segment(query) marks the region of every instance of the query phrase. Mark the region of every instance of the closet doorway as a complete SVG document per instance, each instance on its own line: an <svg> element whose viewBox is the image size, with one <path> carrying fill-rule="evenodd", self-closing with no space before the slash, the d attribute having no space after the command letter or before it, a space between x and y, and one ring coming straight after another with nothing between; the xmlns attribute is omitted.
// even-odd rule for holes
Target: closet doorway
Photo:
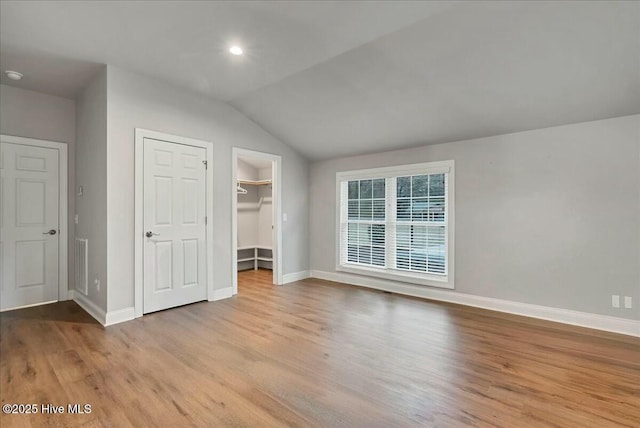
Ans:
<svg viewBox="0 0 640 428"><path fill-rule="evenodd" d="M233 294L238 294L238 272L250 271L254 272L259 271L260 279L268 275L272 284L282 284L281 235L281 178L281 156L237 148L232 149L232 180L233 184L232 201L232 264Z"/></svg>

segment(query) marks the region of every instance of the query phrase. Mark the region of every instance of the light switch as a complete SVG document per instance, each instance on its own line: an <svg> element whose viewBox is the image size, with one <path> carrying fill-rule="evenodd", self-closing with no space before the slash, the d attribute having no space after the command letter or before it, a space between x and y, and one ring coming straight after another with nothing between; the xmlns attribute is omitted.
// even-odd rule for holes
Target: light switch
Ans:
<svg viewBox="0 0 640 428"><path fill-rule="evenodd" d="M619 308L620 306L620 300L619 295L612 295L612 307L615 308Z"/></svg>

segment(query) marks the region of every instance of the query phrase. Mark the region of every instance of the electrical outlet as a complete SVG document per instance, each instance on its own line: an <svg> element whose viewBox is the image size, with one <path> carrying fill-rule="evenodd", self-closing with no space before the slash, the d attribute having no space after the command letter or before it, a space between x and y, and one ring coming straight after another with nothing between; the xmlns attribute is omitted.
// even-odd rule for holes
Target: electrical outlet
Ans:
<svg viewBox="0 0 640 428"><path fill-rule="evenodd" d="M75 214L74 219L75 224L77 225L79 222L79 215L77 214Z"/></svg>
<svg viewBox="0 0 640 428"><path fill-rule="evenodd" d="M632 307L632 297L630 296L625 296L624 299L624 307L627 309L631 309Z"/></svg>
<svg viewBox="0 0 640 428"><path fill-rule="evenodd" d="M95 285L97 291L100 291L100 281L99 279L95 279L94 281L94 285Z"/></svg>
<svg viewBox="0 0 640 428"><path fill-rule="evenodd" d="M621 307L620 306L620 300L619 295L612 295L612 307L617 308Z"/></svg>

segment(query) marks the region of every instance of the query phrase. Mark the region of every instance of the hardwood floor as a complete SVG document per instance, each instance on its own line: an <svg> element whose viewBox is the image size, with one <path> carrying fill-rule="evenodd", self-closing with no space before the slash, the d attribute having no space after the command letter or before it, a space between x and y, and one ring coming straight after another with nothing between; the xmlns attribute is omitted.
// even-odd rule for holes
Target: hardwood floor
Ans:
<svg viewBox="0 0 640 428"><path fill-rule="evenodd" d="M166 427L191 426L305 426L384 427L410 426L443 427L491 426L504 427L640 427L640 343L639 339L449 304L426 301L318 280L305 280L279 287L270 285L270 270L240 273L238 297L212 303L204 302L149 315L104 329L71 301L0 314L1 403L24 403L65 405L65 414L1 415L0 426L92 426L101 427L153 426ZM91 414L67 414L68 403L91 404Z"/></svg>

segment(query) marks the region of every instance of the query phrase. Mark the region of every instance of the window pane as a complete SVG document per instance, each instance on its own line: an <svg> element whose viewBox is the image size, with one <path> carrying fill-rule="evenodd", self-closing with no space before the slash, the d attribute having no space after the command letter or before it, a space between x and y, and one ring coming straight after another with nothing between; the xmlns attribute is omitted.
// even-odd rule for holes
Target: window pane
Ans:
<svg viewBox="0 0 640 428"><path fill-rule="evenodd" d="M412 221L427 221L428 206L428 202L427 198L414 198L412 205Z"/></svg>
<svg viewBox="0 0 640 428"><path fill-rule="evenodd" d="M357 225L358 227L358 243L362 245L369 245L371 244L371 240L370 225L366 224L361 224L361 223Z"/></svg>
<svg viewBox="0 0 640 428"><path fill-rule="evenodd" d="M429 176L425 175L412 176L412 197L424 197L428 196L428 177Z"/></svg>
<svg viewBox="0 0 640 428"><path fill-rule="evenodd" d="M358 243L358 224L356 223L349 223L348 226L348 234L347 239L348 243Z"/></svg>
<svg viewBox="0 0 640 428"><path fill-rule="evenodd" d="M411 226L407 225L396 225L396 246L399 248L410 248L411 242ZM408 258L408 252L407 255Z"/></svg>
<svg viewBox="0 0 640 428"><path fill-rule="evenodd" d="M439 259L441 260L439 264L435 265L430 263L428 267L428 271L431 273L441 274L445 274L444 259Z"/></svg>
<svg viewBox="0 0 640 428"><path fill-rule="evenodd" d="M417 271L422 272L426 271L427 259L427 226L412 226L411 248L410 257L410 269L413 271Z"/></svg>
<svg viewBox="0 0 640 428"><path fill-rule="evenodd" d="M357 262L358 260L358 246L354 244L350 244L348 245L347 254L347 258L348 262Z"/></svg>
<svg viewBox="0 0 640 428"><path fill-rule="evenodd" d="M359 204L358 200L349 200L348 203L348 219L353 220L358 219L359 217Z"/></svg>
<svg viewBox="0 0 640 428"><path fill-rule="evenodd" d="M373 198L385 198L385 179L375 179L377 180L373 180Z"/></svg>
<svg viewBox="0 0 640 428"><path fill-rule="evenodd" d="M371 247L369 246L360 246L359 251L359 263L367 264L371 264Z"/></svg>
<svg viewBox="0 0 640 428"><path fill-rule="evenodd" d="M428 272L432 273L443 274L445 273L445 258L444 254L428 254L428 263L427 268Z"/></svg>
<svg viewBox="0 0 640 428"><path fill-rule="evenodd" d="M360 200L360 206L359 204L360 210L360 214L359 218L363 220L371 220L372 218L372 200Z"/></svg>
<svg viewBox="0 0 640 428"><path fill-rule="evenodd" d="M351 223L347 223L347 261L352 262L357 262L358 246L357 247L358 241L358 229L357 224Z"/></svg>
<svg viewBox="0 0 640 428"><path fill-rule="evenodd" d="M371 199L372 197L372 180L361 180L360 183L360 196L359 194L360 199Z"/></svg>
<svg viewBox="0 0 640 428"><path fill-rule="evenodd" d="M358 199L358 181L349 181L348 184L348 199Z"/></svg>
<svg viewBox="0 0 640 428"><path fill-rule="evenodd" d="M357 223L353 222L348 224L347 240L346 251L347 261L362 264L385 267L385 262L386 226L383 224L375 224Z"/></svg>
<svg viewBox="0 0 640 428"><path fill-rule="evenodd" d="M401 269L409 269L410 265L409 250L407 249L398 248L396 252L396 268Z"/></svg>
<svg viewBox="0 0 640 428"><path fill-rule="evenodd" d="M397 197L410 197L411 195L411 178L409 177L397 177Z"/></svg>
<svg viewBox="0 0 640 428"><path fill-rule="evenodd" d="M445 188L444 184L445 176L444 174L433 174L429 176L429 196L445 196Z"/></svg>
<svg viewBox="0 0 640 428"><path fill-rule="evenodd" d="M412 226L412 239L411 243L412 253L412 259L414 255L414 251L419 252L417 253L422 254L423 258L426 258L427 246L427 228L424 226Z"/></svg>
<svg viewBox="0 0 640 428"><path fill-rule="evenodd" d="M378 200L373 200L373 218L376 220L384 220L385 218L385 200L383 199L376 199Z"/></svg>
<svg viewBox="0 0 640 428"><path fill-rule="evenodd" d="M425 272L427 271L426 255L424 252L416 251L411 252L410 268L412 271Z"/></svg>
<svg viewBox="0 0 640 428"><path fill-rule="evenodd" d="M384 266L385 264L385 248L383 247L372 247L372 264L376 266Z"/></svg>
<svg viewBox="0 0 640 428"><path fill-rule="evenodd" d="M396 208L397 212L396 214L397 220L411 220L411 215L410 211L411 207L411 199L398 199Z"/></svg>
<svg viewBox="0 0 640 428"><path fill-rule="evenodd" d="M372 245L376 246L380 246L384 247L385 243L385 225L381 224L375 224L371 226Z"/></svg>
<svg viewBox="0 0 640 428"><path fill-rule="evenodd" d="M446 230L444 226L436 226L434 227L428 227L427 233L428 235L427 241L428 245L428 271L432 273L445 273L445 261L446 253L445 236Z"/></svg>
<svg viewBox="0 0 640 428"><path fill-rule="evenodd" d="M436 197L434 198L430 198L429 209L429 217L428 215L430 221L445 221L445 202L444 197Z"/></svg>
<svg viewBox="0 0 640 428"><path fill-rule="evenodd" d="M445 242L445 226L433 226L431 227L427 227L428 243L431 252L436 250L441 251L439 250L444 250Z"/></svg>

